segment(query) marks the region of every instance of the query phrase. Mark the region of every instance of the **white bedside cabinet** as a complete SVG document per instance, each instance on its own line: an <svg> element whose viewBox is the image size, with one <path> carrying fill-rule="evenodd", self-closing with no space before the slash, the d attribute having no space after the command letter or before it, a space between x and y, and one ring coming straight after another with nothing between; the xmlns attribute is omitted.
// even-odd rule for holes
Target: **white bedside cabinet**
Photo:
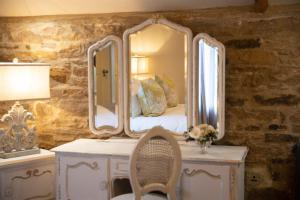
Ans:
<svg viewBox="0 0 300 200"><path fill-rule="evenodd" d="M41 153L39 154L30 155L7 159L0 159L0 200L46 200L55 199L55 158L55 154L49 151L41 149Z"/></svg>

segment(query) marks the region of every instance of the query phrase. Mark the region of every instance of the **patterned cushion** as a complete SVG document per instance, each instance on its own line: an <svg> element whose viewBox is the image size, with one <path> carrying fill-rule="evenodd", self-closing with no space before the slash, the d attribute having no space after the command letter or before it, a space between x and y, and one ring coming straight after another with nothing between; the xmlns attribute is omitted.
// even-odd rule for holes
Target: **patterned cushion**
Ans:
<svg viewBox="0 0 300 200"><path fill-rule="evenodd" d="M133 95L135 96L131 96L131 101L130 110L131 108L130 113L132 118L134 118L141 115L142 113L142 112L138 99L137 95Z"/></svg>
<svg viewBox="0 0 300 200"><path fill-rule="evenodd" d="M144 116L158 116L164 113L167 107L167 103L164 91L161 87L155 80L151 79L141 80L142 90L138 90L138 97L141 108Z"/></svg>
<svg viewBox="0 0 300 200"><path fill-rule="evenodd" d="M164 90L167 102L167 106L170 107L176 107L178 104L178 98L176 90L175 83L170 79L165 76L159 76L157 75L156 74L155 79L157 82L163 89Z"/></svg>
<svg viewBox="0 0 300 200"><path fill-rule="evenodd" d="M130 89L131 94L130 99L130 114L132 118L136 117L142 114L141 106L140 106L137 95L139 89L143 89L141 87L141 83L140 81L136 79L133 79L131 80Z"/></svg>

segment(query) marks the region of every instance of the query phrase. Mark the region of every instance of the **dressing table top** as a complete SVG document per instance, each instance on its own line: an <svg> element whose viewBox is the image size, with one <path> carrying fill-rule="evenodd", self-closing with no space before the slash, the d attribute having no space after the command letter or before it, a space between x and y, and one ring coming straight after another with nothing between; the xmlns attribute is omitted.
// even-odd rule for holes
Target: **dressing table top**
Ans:
<svg viewBox="0 0 300 200"><path fill-rule="evenodd" d="M70 153L89 154L111 156L122 156L129 157L135 146L138 140L132 139L110 139L106 140L90 139L79 139L74 141L57 147L51 150L57 153ZM208 150L208 154L200 154L200 147L193 142L187 143L184 141L179 141L181 149L183 161L208 161L215 162L236 163L240 163L244 162L248 151L248 148L244 146L230 146L212 145Z"/></svg>

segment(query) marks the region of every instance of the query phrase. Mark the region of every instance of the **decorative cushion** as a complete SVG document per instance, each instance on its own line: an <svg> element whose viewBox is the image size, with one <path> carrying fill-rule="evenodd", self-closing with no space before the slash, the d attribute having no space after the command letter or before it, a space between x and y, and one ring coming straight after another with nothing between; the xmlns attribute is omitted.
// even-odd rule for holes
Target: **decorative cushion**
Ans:
<svg viewBox="0 0 300 200"><path fill-rule="evenodd" d="M143 200L167 200L167 198L161 195L155 194L147 194L143 196L142 199ZM134 200L135 198L134 194L132 193L128 194L126 194L118 196L115 197L110 200Z"/></svg>
<svg viewBox="0 0 300 200"><path fill-rule="evenodd" d="M164 91L161 87L155 80L151 79L141 80L142 90L138 90L138 97L141 108L144 116L158 116L164 113L167 107L167 103Z"/></svg>
<svg viewBox="0 0 300 200"><path fill-rule="evenodd" d="M178 96L176 90L175 83L170 79L165 76L160 76L156 75L155 78L155 79L157 82L163 89L164 90L167 102L167 106L170 107L176 107L178 104Z"/></svg>
<svg viewBox="0 0 300 200"><path fill-rule="evenodd" d="M131 108L130 113L132 118L134 118L141 115L142 113L142 112L138 99L137 95L133 95L135 96L131 96L131 101L130 110Z"/></svg>
<svg viewBox="0 0 300 200"><path fill-rule="evenodd" d="M133 79L131 80L130 89L131 94L130 99L130 113L133 118L138 116L141 115L142 112L141 107L138 100L137 93L138 95L138 90L140 90L142 89L140 80L135 79Z"/></svg>

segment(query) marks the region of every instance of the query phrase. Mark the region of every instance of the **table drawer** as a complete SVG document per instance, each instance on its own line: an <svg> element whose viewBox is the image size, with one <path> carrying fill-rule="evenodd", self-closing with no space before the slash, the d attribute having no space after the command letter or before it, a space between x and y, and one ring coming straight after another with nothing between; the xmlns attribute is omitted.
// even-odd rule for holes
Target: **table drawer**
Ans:
<svg viewBox="0 0 300 200"><path fill-rule="evenodd" d="M2 185L2 195L3 200L20 199L20 200L27 199L35 199L39 200L50 199L54 199L55 193L54 183L55 171L54 163L47 164L31 165L20 166L13 168L7 169L2 171L2 181L1 179Z"/></svg>
<svg viewBox="0 0 300 200"><path fill-rule="evenodd" d="M120 176L124 175L125 176L129 176L130 171L129 169L130 167L129 160L124 158L112 158L111 161L111 165L112 175L115 176Z"/></svg>

